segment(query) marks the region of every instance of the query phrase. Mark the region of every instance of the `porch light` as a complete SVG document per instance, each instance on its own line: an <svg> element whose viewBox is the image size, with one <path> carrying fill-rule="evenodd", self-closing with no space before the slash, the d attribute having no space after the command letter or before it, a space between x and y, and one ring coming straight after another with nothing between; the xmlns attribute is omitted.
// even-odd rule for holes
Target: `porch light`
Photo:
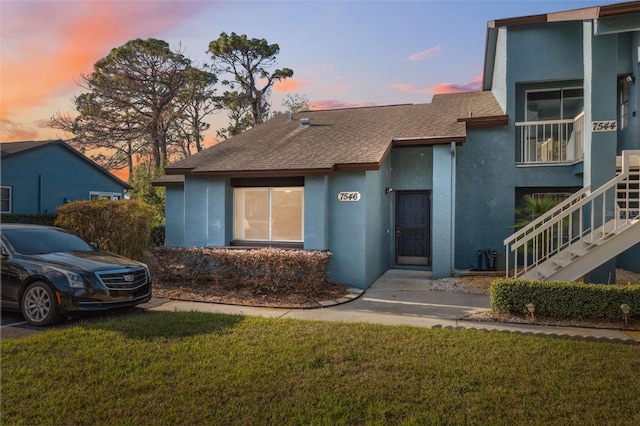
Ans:
<svg viewBox="0 0 640 426"><path fill-rule="evenodd" d="M528 311L531 315L531 320L534 320L535 305L532 303L528 303L526 306L526 307Z"/></svg>
<svg viewBox="0 0 640 426"><path fill-rule="evenodd" d="M630 311L630 308L628 304L621 304L620 307L624 315L625 328L628 324L628 315Z"/></svg>
<svg viewBox="0 0 640 426"><path fill-rule="evenodd" d="M386 187L385 190L385 194L387 194L393 192L393 188L391 187Z"/></svg>

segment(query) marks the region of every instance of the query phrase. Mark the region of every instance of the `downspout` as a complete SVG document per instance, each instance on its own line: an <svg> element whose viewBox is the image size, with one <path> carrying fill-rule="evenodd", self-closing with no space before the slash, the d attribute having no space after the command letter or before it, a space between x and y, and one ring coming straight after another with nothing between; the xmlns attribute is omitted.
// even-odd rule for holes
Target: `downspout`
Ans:
<svg viewBox="0 0 640 426"><path fill-rule="evenodd" d="M42 214L43 198L43 183L42 174L38 174L38 212Z"/></svg>
<svg viewBox="0 0 640 426"><path fill-rule="evenodd" d="M451 141L451 214L451 222L450 249L451 269L451 273L460 276L464 276L471 275L471 272L467 270L459 270L455 268L455 236L456 214L456 177L457 173L456 166L456 143Z"/></svg>

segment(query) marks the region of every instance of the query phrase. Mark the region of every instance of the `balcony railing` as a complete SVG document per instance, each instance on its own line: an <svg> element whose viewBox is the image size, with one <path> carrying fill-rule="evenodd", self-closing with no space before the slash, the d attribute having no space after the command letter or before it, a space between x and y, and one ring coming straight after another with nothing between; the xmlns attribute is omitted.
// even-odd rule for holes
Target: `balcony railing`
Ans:
<svg viewBox="0 0 640 426"><path fill-rule="evenodd" d="M573 119L540 121L522 122L516 122L515 125L519 130L520 135L518 164L555 163L572 163L583 159L584 142L583 138L584 132L584 111Z"/></svg>

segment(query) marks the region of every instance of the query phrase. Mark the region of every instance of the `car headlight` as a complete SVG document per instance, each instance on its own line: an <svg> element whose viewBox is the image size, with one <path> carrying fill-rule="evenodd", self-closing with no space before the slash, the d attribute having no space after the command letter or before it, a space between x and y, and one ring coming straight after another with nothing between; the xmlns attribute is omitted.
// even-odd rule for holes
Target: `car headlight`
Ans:
<svg viewBox="0 0 640 426"><path fill-rule="evenodd" d="M70 271L53 267L49 268L63 274L66 278L68 282L70 288L85 288L84 280L81 275Z"/></svg>

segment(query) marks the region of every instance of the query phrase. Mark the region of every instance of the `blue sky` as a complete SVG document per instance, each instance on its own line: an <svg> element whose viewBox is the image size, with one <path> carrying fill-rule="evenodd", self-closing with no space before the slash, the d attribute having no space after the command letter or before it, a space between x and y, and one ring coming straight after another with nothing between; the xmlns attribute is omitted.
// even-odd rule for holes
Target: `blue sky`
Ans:
<svg viewBox="0 0 640 426"><path fill-rule="evenodd" d="M293 80L274 89L271 109L283 111L282 102L287 93L305 94L315 109L325 108L429 102L434 93L478 89L482 72L487 21L492 20L609 4L616 1L262 1L82 0L0 0L0 120L2 141L31 140L66 137L59 132L46 127L47 120L58 111L72 113L71 97L81 92L75 82L82 73L90 72L93 63L107 55L111 49L136 38L157 38L182 47L187 56L200 63L210 61L206 51L210 41L217 39L221 32L244 34L279 44L278 66L294 69ZM227 124L224 112L211 117L212 128L205 142L212 143L215 130Z"/></svg>

